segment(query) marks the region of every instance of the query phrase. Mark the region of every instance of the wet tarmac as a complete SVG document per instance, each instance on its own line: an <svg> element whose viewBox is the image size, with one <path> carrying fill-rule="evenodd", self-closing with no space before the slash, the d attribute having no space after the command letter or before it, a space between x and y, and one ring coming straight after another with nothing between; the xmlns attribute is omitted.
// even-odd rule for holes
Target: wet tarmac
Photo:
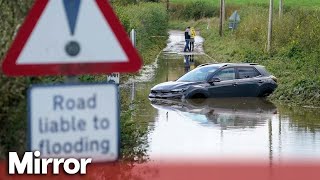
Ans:
<svg viewBox="0 0 320 180"><path fill-rule="evenodd" d="M263 160L269 163L285 162L295 160L320 161L320 109L314 108L312 109L275 104L265 99L255 98L238 98L195 100L149 100L148 95L152 86L162 82L174 80L203 63L208 62L208 56L204 54L202 47L203 39L197 36L195 53L182 53L183 45L183 32L171 31L168 46L159 56L156 62L149 68L145 68L141 76L133 80L136 84L136 96L142 98L143 104L134 118L137 122L149 124L147 155L152 160L175 160L179 159L204 160L212 159L217 161L242 160Z"/></svg>

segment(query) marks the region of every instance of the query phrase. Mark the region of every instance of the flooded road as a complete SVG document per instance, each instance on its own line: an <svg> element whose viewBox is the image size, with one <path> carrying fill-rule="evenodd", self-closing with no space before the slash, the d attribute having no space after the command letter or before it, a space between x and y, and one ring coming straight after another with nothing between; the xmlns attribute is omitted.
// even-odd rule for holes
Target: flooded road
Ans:
<svg viewBox="0 0 320 180"><path fill-rule="evenodd" d="M261 160L271 163L285 162L291 160L320 161L320 109L311 109L275 104L264 99L251 98L208 99L203 101L195 100L191 101L153 100L148 99L151 87L159 83L167 81L173 81L202 63L208 62L209 57L204 54L202 47L203 38L199 37L196 38L196 49L194 55L181 53L184 45L183 38L183 32L171 31L168 46L159 56L155 64L149 66L142 72L142 76L132 80L136 82L136 98L143 102L139 107L139 111L134 117L136 121L147 123L149 128L147 154L151 160L175 160L179 159L204 160L212 159L218 161L240 160L244 159Z"/></svg>

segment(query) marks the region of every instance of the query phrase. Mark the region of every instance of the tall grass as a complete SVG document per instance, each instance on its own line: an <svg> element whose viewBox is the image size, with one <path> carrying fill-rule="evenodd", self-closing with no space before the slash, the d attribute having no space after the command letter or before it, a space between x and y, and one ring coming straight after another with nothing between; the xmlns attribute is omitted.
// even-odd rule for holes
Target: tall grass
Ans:
<svg viewBox="0 0 320 180"><path fill-rule="evenodd" d="M183 3L171 4L170 7L170 18L173 19L182 19L186 20L191 19L195 19L195 20L208 17L212 17L218 15L219 11L219 9L211 3L203 1L198 0L196 1L192 1L188 3Z"/></svg>
<svg viewBox="0 0 320 180"><path fill-rule="evenodd" d="M128 33L133 29L135 29L137 33L137 47L139 51L143 58L145 64L149 64L149 63L153 62L155 55L164 47L167 38L168 18L167 13L165 7L158 3L141 3L136 5L122 6L116 6L115 8L120 19L123 25L126 29Z"/></svg>
<svg viewBox="0 0 320 180"><path fill-rule="evenodd" d="M197 20L203 18L212 17L216 16L217 17L219 16L220 0L170 0L170 18L173 19L189 20L192 19ZM226 0L226 17L230 16L234 10L242 9L243 12L247 11L247 8L253 7L262 8L269 8L269 0ZM285 11L289 11L293 10L300 9L320 10L320 0L285 0L284 3L284 7ZM277 11L278 8L279 0L274 0L274 7Z"/></svg>
<svg viewBox="0 0 320 180"><path fill-rule="evenodd" d="M319 8L320 6L320 1L318 0L285 0L283 1L285 5L285 6L296 7L302 7L315 8ZM265 6L269 4L269 1L267 0L227 0L225 1L227 6L230 5L261 5ZM220 0L169 0L174 4L185 4L194 2L199 1L204 2L210 4L214 6L219 6ZM279 0L274 0L275 6L278 4Z"/></svg>
<svg viewBox="0 0 320 180"><path fill-rule="evenodd" d="M267 66L279 79L280 86L273 96L274 99L279 99L283 101L288 101L297 102L301 104L313 104L320 105L320 74L319 70L320 66L320 28L319 23L320 15L320 11L316 10L297 9L288 11L284 14L282 18L275 18L273 36L273 48L270 58L265 51L266 42L267 16L267 10L258 9L254 8L244 14L240 27L235 34L229 37L240 43L247 44L241 48L237 47L238 59L247 62L259 62Z"/></svg>
<svg viewBox="0 0 320 180"><path fill-rule="evenodd" d="M6 156L8 151L16 151L22 153L25 147L25 142L26 128L26 96L25 96L28 83L29 79L25 78L8 78L4 76L1 71L0 76L0 92L1 96L0 101L0 122L1 126L0 131L0 158ZM25 1L20 1L16 2L10 1L2 1L0 5L0 16L1 24L0 28L1 40L0 58L3 59L5 53L11 43L13 35L17 28L17 25L20 24L24 16L32 4L32 0L27 0Z"/></svg>

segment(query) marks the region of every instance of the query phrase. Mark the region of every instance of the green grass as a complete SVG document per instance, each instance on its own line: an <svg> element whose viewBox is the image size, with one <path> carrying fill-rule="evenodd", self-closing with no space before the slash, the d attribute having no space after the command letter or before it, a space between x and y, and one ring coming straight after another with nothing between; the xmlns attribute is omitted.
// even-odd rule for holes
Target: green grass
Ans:
<svg viewBox="0 0 320 180"><path fill-rule="evenodd" d="M320 1L318 0L284 0L284 5L287 6L306 7L314 7L319 8L320 6ZM266 0L226 0L226 5L246 5L251 4L268 5L270 1ZM191 2L202 1L209 3L213 5L218 6L220 2L220 0L171 0L172 3L177 3L182 4ZM279 0L274 1L276 7L278 4Z"/></svg>
<svg viewBox="0 0 320 180"><path fill-rule="evenodd" d="M136 41L137 41L136 47L142 57L145 64L149 64L153 62L156 55L164 48L166 44L168 19L167 14L165 7L158 3L140 3L140 4L124 6L117 6L115 7L117 14L123 25L128 33L133 29L135 29L137 33Z"/></svg>

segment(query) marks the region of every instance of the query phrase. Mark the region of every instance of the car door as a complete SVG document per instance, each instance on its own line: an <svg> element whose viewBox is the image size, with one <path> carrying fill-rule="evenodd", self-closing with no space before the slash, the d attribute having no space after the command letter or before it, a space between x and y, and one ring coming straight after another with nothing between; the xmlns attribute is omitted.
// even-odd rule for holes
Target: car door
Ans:
<svg viewBox="0 0 320 180"><path fill-rule="evenodd" d="M226 68L219 71L211 78L214 79L219 79L219 82L212 82L209 87L208 90L211 98L212 97L234 97L235 95L235 81L236 75L235 68L231 67L233 68Z"/></svg>
<svg viewBox="0 0 320 180"><path fill-rule="evenodd" d="M238 67L236 68L237 72L237 78L235 81L236 88L236 92L238 97L253 97L257 96L259 89L259 79L256 77L259 77L261 74L253 67Z"/></svg>

